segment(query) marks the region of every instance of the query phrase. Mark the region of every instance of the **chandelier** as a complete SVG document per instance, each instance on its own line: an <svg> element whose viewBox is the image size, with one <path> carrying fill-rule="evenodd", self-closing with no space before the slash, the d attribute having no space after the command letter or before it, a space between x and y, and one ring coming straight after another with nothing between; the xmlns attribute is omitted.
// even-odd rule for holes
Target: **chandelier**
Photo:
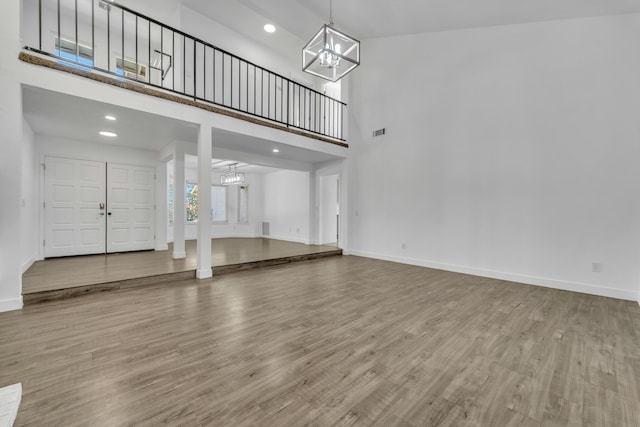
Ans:
<svg viewBox="0 0 640 427"><path fill-rule="evenodd" d="M360 64L360 42L357 40L334 28L332 8L332 0L330 0L330 22L321 28L303 49L303 71L331 81L336 82Z"/></svg>
<svg viewBox="0 0 640 427"><path fill-rule="evenodd" d="M221 185L227 185L225 186L245 184L245 173L237 173L237 163L229 165L229 172L225 174L221 175L220 180ZM233 171L232 169L233 166Z"/></svg>

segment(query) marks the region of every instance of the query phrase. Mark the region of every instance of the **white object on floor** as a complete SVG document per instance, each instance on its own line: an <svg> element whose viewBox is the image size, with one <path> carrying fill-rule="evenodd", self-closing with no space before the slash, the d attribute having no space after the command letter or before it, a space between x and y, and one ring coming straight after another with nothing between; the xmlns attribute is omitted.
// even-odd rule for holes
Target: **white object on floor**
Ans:
<svg viewBox="0 0 640 427"><path fill-rule="evenodd" d="M20 382L6 387L0 388L0 427L12 427L16 418L21 400L22 390L22 386Z"/></svg>

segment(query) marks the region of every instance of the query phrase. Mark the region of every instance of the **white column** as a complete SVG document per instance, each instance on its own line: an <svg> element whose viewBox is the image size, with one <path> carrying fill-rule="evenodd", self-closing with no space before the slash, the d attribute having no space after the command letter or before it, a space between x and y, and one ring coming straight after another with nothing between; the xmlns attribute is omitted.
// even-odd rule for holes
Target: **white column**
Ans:
<svg viewBox="0 0 640 427"><path fill-rule="evenodd" d="M201 279L212 278L211 249L211 236L212 232L211 213L211 197L212 175L211 168L212 146L212 131L210 127L201 125L198 138L198 224L197 247L197 263L196 278Z"/></svg>
<svg viewBox="0 0 640 427"><path fill-rule="evenodd" d="M173 259L182 259L186 257L185 242L185 222L186 218L185 203L185 189L186 185L185 178L185 149L184 145L180 143L176 143L174 147L173 161L174 169L174 221L173 244Z"/></svg>
<svg viewBox="0 0 640 427"><path fill-rule="evenodd" d="M17 58L20 48L19 32L20 12L20 2L3 2L3 12L0 18L0 37L3 47L0 51L0 91L2 98L0 105L0 127L2 134L0 141L0 195L0 265L0 312L22 308L20 239L21 196L22 146L23 121L21 89L19 82L21 63Z"/></svg>
<svg viewBox="0 0 640 427"><path fill-rule="evenodd" d="M155 251L161 251L168 250L167 239L167 226L168 222L167 207L168 203L167 202L168 189L167 184L167 162L162 160L156 168L156 178L155 182L156 188L156 220L155 233L156 237L155 246Z"/></svg>
<svg viewBox="0 0 640 427"><path fill-rule="evenodd" d="M316 170L312 169L309 173L309 229L308 244L319 244L319 209L318 186L318 176Z"/></svg>

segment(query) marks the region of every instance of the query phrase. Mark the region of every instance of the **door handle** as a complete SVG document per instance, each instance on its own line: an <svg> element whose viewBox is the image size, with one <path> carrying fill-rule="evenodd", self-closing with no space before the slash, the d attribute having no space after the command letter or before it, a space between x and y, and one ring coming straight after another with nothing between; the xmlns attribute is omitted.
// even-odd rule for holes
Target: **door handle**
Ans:
<svg viewBox="0 0 640 427"><path fill-rule="evenodd" d="M100 203L99 205L99 209L102 210L106 209L105 208L105 204L104 203Z"/></svg>
<svg viewBox="0 0 640 427"><path fill-rule="evenodd" d="M113 214L110 212L109 212L106 214L110 216Z"/></svg>

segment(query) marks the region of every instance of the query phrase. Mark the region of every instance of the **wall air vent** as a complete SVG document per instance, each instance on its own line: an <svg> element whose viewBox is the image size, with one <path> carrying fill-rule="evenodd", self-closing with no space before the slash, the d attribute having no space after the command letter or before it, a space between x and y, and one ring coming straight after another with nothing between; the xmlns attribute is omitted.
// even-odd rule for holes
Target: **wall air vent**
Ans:
<svg viewBox="0 0 640 427"><path fill-rule="evenodd" d="M373 137L377 137L380 136L385 135L386 131L386 128L381 128L383 129L380 129L373 131Z"/></svg>

